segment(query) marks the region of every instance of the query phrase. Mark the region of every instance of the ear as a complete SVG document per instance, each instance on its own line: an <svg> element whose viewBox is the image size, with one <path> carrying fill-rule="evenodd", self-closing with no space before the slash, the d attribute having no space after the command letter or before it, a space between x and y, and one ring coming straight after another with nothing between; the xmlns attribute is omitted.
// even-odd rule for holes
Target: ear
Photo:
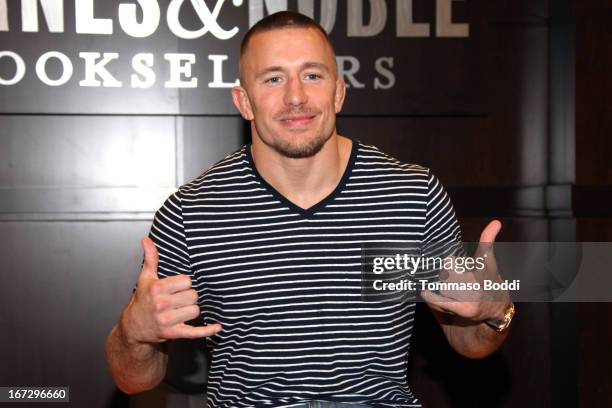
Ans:
<svg viewBox="0 0 612 408"><path fill-rule="evenodd" d="M244 119L249 121L253 120L254 116L248 95L245 89L241 86L234 86L231 91L232 95L232 99L234 104Z"/></svg>
<svg viewBox="0 0 612 408"><path fill-rule="evenodd" d="M342 78L338 78L336 81L335 100L334 99L335 107L335 112L338 113L341 111L344 101L346 93L346 86L345 82Z"/></svg>

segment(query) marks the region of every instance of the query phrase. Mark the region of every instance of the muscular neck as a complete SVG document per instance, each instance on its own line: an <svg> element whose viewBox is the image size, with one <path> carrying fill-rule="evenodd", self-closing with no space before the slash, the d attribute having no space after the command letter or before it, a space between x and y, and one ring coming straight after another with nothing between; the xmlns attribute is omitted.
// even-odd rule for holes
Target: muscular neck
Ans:
<svg viewBox="0 0 612 408"><path fill-rule="evenodd" d="M263 143L255 134L253 137L252 154L257 170L264 180L290 201L299 207L306 209L311 207L329 195L337 186L348 164L352 145L352 140L334 133L317 154L308 158L297 159L285 157L272 148Z"/></svg>

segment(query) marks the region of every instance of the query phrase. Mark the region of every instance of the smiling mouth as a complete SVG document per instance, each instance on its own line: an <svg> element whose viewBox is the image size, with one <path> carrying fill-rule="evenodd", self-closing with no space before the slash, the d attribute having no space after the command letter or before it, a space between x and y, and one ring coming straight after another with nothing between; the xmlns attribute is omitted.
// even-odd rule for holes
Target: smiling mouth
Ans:
<svg viewBox="0 0 612 408"><path fill-rule="evenodd" d="M284 125L288 127L296 128L303 127L310 124L318 114L311 113L309 114L303 114L285 115L280 117L280 122Z"/></svg>

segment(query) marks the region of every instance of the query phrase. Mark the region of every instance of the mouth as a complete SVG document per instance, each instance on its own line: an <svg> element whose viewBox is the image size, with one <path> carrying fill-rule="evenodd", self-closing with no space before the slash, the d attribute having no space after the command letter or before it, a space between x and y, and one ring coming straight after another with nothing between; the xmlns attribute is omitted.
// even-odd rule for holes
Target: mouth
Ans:
<svg viewBox="0 0 612 408"><path fill-rule="evenodd" d="M307 126L314 120L317 115L316 113L309 113L305 114L294 114L282 115L279 119L282 124L287 127L292 128L299 128Z"/></svg>

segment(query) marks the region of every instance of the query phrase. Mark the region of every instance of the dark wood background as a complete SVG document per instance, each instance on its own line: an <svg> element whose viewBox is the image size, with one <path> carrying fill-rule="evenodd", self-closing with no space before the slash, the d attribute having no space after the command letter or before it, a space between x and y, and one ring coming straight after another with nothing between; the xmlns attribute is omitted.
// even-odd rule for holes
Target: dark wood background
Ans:
<svg viewBox="0 0 612 408"><path fill-rule="evenodd" d="M248 140L245 123L235 114L203 114L189 111L141 113L104 104L100 108L77 92L68 92L63 99L46 101L46 110L21 111L16 106L0 87L0 211L0 268L3 278L0 293L0 385L70 385L72 406L126 407L130 400L114 388L103 358L103 340L128 299L140 265L139 237L147 233L154 208L175 188ZM612 106L608 97L612 92L612 3L600 0L524 0L511 2L466 0L469 12L456 17L471 22L474 30L464 53L448 54L449 60L424 58L411 47L407 53L422 70L462 78L476 69L459 93L439 87L430 100L419 86L385 102L398 108L368 108L367 99L349 90L358 99L337 121L341 133L376 145L399 158L429 166L450 190L467 241L476 239L487 221L494 217L503 220L502 241L612 241ZM500 352L480 362L459 358L449 349L426 308L419 307L409 374L417 393L428 407L575 407L612 406L608 385L612 382L611 324L612 308L609 304L521 304L510 336ZM169 383L193 392L203 380L201 355L194 362L177 363L193 356L193 348L185 347L175 350ZM417 19L431 20L432 6L415 0ZM11 49L15 37L0 35L0 49ZM38 96L37 92L18 94L20 107ZM53 103L84 108L71 114ZM161 47L170 41L160 33Z"/></svg>

